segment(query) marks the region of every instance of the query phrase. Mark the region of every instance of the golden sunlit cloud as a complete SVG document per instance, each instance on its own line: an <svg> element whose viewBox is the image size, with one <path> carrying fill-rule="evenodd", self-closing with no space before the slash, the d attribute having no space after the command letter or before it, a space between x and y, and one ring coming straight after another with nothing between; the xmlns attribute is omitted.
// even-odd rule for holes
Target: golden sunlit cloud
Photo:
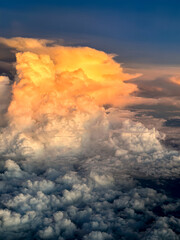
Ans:
<svg viewBox="0 0 180 240"><path fill-rule="evenodd" d="M138 97L134 94L138 89L136 85L128 82L140 74L129 74L124 72L120 64L113 60L113 55L87 47L68 47L56 45L51 41L19 38L5 39L0 38L0 41L12 48L16 53L16 70L17 74L12 89L11 101L9 105L7 115L9 126L11 130L7 129L15 138L19 139L19 144L23 146L23 150L29 154L29 149L33 149L43 153L45 149L55 149L59 151L69 152L69 149L78 150L88 142L92 143L93 132L97 133L96 136L99 140L109 134L108 129L110 125L105 109L105 105L117 106L123 108L128 105L137 104L167 104L171 105L180 104L168 98L157 99ZM6 82L10 83L7 77ZM3 82L6 79L2 77Z"/></svg>
<svg viewBox="0 0 180 240"><path fill-rule="evenodd" d="M17 73L16 80L12 87L12 98L8 110L8 116L11 127L19 134L20 139L24 139L26 151L31 148L43 149L45 146L49 148L50 146L65 149L64 147L80 148L85 135L86 142L90 133L92 128L96 131L96 125L106 129L108 128L108 121L103 106L107 104L123 107L134 100L131 95L137 89L136 85L127 82L129 80L138 77L138 74L131 75L123 72L121 65L113 60L113 55L87 47L68 47L56 45L51 41L34 39L19 38L7 39L1 38L0 42L14 49L16 53L16 69Z"/></svg>
<svg viewBox="0 0 180 240"><path fill-rule="evenodd" d="M16 54L17 62L16 67L18 76L18 80L13 87L13 98L9 108L9 114L15 121L22 120L21 124L26 118L26 122L34 120L38 121L44 115L68 116L78 111L88 113L96 111L97 108L103 106L104 104L125 105L128 96L137 89L135 85L124 82L138 76L124 73L120 65L113 60L113 55L107 54L101 51L86 47L75 47L53 46L49 47L45 46L46 40L16 38L7 40L7 44L22 50ZM23 46L25 51L22 51Z"/></svg>
<svg viewBox="0 0 180 240"><path fill-rule="evenodd" d="M170 78L171 82L175 83L176 84L180 85L180 77L179 77L174 76Z"/></svg>

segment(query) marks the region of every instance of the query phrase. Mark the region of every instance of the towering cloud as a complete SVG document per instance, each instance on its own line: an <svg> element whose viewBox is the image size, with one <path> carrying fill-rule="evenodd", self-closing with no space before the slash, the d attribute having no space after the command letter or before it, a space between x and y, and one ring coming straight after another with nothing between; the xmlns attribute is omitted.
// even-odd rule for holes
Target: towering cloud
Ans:
<svg viewBox="0 0 180 240"><path fill-rule="evenodd" d="M61 46L49 47L44 46L41 41L21 39L17 38L15 42L15 47L18 39L20 47L22 51L21 43L23 40L24 50L30 50L16 54L17 59L17 63L16 67L18 75L18 79L13 88L13 101L10 107L10 114L16 114L13 108L21 109L20 101L28 101L28 104L24 104L30 113L36 111L33 108L43 109L39 113L54 113L60 115L65 115L74 109L74 110L91 111L89 104L91 102L96 105L101 106L104 104L109 104L122 105L126 103L126 99L129 95L131 93L136 90L136 86L132 84L128 84L123 81L136 77L123 73L121 66L112 59L113 56L97 50L86 47L65 47ZM8 43L10 45L13 40L9 40ZM87 107L86 102L89 102Z"/></svg>
<svg viewBox="0 0 180 240"><path fill-rule="evenodd" d="M67 47L54 45L51 41L43 40L19 38L9 39L0 38L1 42L17 50L16 57L17 61L16 63L17 77L12 89L12 99L8 111L8 115L11 123L18 131L22 131L25 135L41 144L46 145L68 146L73 145L80 146L82 137L86 130L92 119L101 118L105 113L103 106L107 104L122 106L128 103L131 93L137 89L135 85L126 82L128 80L139 75L131 75L124 73L122 67L118 63L113 60L113 55L107 54L101 51L86 47Z"/></svg>

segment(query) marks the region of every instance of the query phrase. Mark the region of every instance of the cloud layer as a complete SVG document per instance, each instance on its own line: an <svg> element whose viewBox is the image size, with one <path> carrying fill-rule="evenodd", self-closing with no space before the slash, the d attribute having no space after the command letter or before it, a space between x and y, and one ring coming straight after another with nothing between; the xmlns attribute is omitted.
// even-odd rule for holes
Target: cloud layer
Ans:
<svg viewBox="0 0 180 240"><path fill-rule="evenodd" d="M2 166L1 183L1 208L0 212L1 218L0 232L3 239L104 239L178 239L180 222L177 214L180 204L179 200L153 186L144 186L141 182L151 179L156 184L162 180L160 189L165 189L166 182L162 179L178 179L180 168L180 155L175 151L168 151L161 144L159 140L163 137L155 129L149 130L141 124L118 118L117 110L113 109L108 115L108 127L101 122L93 129L94 125L91 126L81 147L81 154L62 155L62 152L49 153L47 147L43 155L36 154L33 144L28 138L29 143L27 152L27 139L23 138L21 134L11 139L11 146L8 142L6 132L6 145L1 145ZM12 160L6 160L10 156Z"/></svg>
<svg viewBox="0 0 180 240"><path fill-rule="evenodd" d="M17 38L9 40L2 40L8 45L18 50L16 67L17 71L16 80L12 88L12 99L8 109L8 102L11 98L8 94L10 93L9 79L5 77L0 78L1 82L0 89L3 97L8 96L8 101L4 98L8 121L6 126L1 128L0 139L0 179L0 236L4 239L56 239L60 240L67 239L101 240L106 239L146 239L150 240L159 239L179 239L180 222L178 216L180 201L166 190L166 183L171 180L178 181L180 169L180 156L179 152L167 149L162 143L164 136L154 128L146 128L142 123L131 120L133 113L115 107L129 103L130 95L137 87L124 82L132 77L124 73L120 65L113 60L111 55L89 48L77 48L57 46L47 46L50 42L28 39ZM153 182L149 187L145 184L149 181ZM113 108L106 104L114 104Z"/></svg>

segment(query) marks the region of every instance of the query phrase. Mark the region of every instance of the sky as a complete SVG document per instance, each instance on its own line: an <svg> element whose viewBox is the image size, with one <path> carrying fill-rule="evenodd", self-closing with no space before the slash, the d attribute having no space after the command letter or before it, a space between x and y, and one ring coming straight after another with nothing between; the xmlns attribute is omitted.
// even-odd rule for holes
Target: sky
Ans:
<svg viewBox="0 0 180 240"><path fill-rule="evenodd" d="M134 0L92 1L40 1L23 1L19 0L15 1L0 1L0 23L1 35L4 37L14 37L18 36L25 37L32 37L53 39L60 38L64 40L65 44L76 45L86 45L109 52L113 52L119 55L120 62L135 63L140 63L174 65L179 64L180 59L179 55L180 25L179 27L180 13L180 5L179 1L173 0L170 3L168 0L148 1L139 0L135 1Z"/></svg>
<svg viewBox="0 0 180 240"><path fill-rule="evenodd" d="M61 44L67 46L87 46L116 55L115 59L119 62L123 64L124 70L131 73L141 73L142 75L136 82L140 90L137 94L148 97L159 98L171 95L178 96L179 87L168 80L173 76L179 76L180 50L179 42L180 38L180 27L179 23L180 19L180 5L179 1L174 0L170 2L167 0L149 1L135 0L93 1L33 1L20 1L22 0L10 1L0 1L0 22L1 36L9 38L14 37L19 37L42 38L56 40ZM9 62L15 61L14 55L7 51L5 46L0 46L2 63L0 67L0 72L3 73L8 67ZM169 105L164 109L160 103L162 111L162 116L168 118L168 114L171 109ZM154 111L154 106L152 106L152 111ZM138 107L143 109L143 106Z"/></svg>
<svg viewBox="0 0 180 240"><path fill-rule="evenodd" d="M36 1L0 0L0 176L0 237L4 240L127 240L178 240L180 236L180 70L179 40L180 36L180 2L163 0L149 1L141 0L67 1Z"/></svg>

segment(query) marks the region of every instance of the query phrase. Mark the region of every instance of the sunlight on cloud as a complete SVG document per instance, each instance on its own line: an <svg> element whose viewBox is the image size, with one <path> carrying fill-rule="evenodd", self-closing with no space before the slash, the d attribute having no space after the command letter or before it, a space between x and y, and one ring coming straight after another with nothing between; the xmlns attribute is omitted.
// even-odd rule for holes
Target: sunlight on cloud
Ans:
<svg viewBox="0 0 180 240"><path fill-rule="evenodd" d="M85 132L89 121L94 118L103 118L100 116L105 114L103 107L104 104L125 105L127 99L131 93L137 89L135 85L123 81L138 77L124 73L120 65L113 60L113 56L91 48L85 47L81 47L45 46L46 40L41 40L16 38L3 41L9 45L15 47L20 46L20 50L24 47L25 52L19 52L15 55L17 59L16 68L18 76L16 81L13 86L13 96L8 111L8 115L15 128L22 130L28 139L32 138L44 145L55 145L64 147L73 146L78 147L81 143L83 132Z"/></svg>

